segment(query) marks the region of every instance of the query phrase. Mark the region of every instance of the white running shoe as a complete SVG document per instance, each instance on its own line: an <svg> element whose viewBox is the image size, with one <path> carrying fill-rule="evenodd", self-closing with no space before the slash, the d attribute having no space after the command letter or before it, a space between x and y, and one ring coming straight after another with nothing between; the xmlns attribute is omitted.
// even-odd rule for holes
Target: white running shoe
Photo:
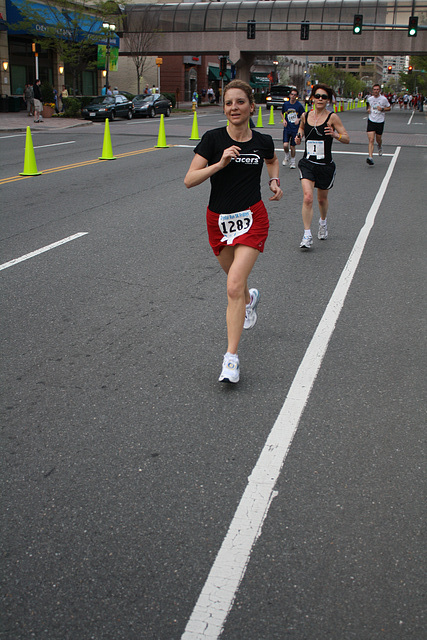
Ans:
<svg viewBox="0 0 427 640"><path fill-rule="evenodd" d="M295 160L291 160L290 163L289 167L290 169L294 169L296 168L295 164Z"/></svg>
<svg viewBox="0 0 427 640"><path fill-rule="evenodd" d="M320 240L326 240L328 236L327 224L322 225L322 224L319 223L318 238Z"/></svg>
<svg viewBox="0 0 427 640"><path fill-rule="evenodd" d="M283 166L284 166L288 165L289 161L289 153L285 153L284 158L284 160L282 162Z"/></svg>
<svg viewBox="0 0 427 640"><path fill-rule="evenodd" d="M237 354L232 354L227 352L224 356L223 361L222 370L220 375L219 380L224 382L235 383L239 382L240 374L240 370L239 359Z"/></svg>
<svg viewBox="0 0 427 640"><path fill-rule="evenodd" d="M250 302L246 307L244 325L244 329L249 329L253 328L257 321L257 316L256 309L258 305L260 298L260 292L256 289L249 289L250 297L251 297Z"/></svg>
<svg viewBox="0 0 427 640"><path fill-rule="evenodd" d="M307 249L307 250L312 248L313 240L311 235L309 236L304 235L300 244L300 248L303 249Z"/></svg>
<svg viewBox="0 0 427 640"><path fill-rule="evenodd" d="M378 155L381 156L382 156L382 146L379 146L378 149Z"/></svg>

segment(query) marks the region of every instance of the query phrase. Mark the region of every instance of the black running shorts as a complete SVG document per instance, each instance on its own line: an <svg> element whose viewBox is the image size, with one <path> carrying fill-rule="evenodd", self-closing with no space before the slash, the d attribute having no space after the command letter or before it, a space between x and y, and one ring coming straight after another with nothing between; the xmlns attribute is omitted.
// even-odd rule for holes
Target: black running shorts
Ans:
<svg viewBox="0 0 427 640"><path fill-rule="evenodd" d="M384 122L378 123L376 123L372 121L368 118L367 123L367 132L372 131L374 131L377 135L381 135L383 134L384 126Z"/></svg>
<svg viewBox="0 0 427 640"><path fill-rule="evenodd" d="M300 173L300 179L306 179L314 183L316 188L324 190L328 190L333 187L336 171L336 166L334 162L328 163L327 165L317 164L303 158L299 161L298 166Z"/></svg>

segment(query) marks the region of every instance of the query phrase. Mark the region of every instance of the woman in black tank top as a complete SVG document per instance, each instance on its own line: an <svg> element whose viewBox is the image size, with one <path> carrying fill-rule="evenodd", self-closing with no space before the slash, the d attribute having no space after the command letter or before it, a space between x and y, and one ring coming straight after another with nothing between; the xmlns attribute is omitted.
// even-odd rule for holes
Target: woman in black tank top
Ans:
<svg viewBox="0 0 427 640"><path fill-rule="evenodd" d="M328 190L332 188L335 176L335 165L331 153L333 138L348 145L349 136L338 115L326 109L328 102L332 103L334 93L331 88L323 84L315 84L312 90L311 98L315 108L302 116L295 142L299 145L304 135L305 141L305 149L304 156L298 164L303 194L302 216L304 227L304 235L299 247L304 250L311 249L313 243L311 231L313 212L314 189L317 188L317 196L320 213L318 240L326 240L328 236L327 223L328 201Z"/></svg>

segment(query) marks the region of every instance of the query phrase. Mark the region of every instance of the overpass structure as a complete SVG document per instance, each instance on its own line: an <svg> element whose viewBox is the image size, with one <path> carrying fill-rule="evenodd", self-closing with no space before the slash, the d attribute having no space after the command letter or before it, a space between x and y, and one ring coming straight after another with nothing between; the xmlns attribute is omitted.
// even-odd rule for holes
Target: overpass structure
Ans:
<svg viewBox="0 0 427 640"><path fill-rule="evenodd" d="M330 54L347 56L356 55L427 55L427 0L260 0L256 1L202 2L184 2L173 4L130 4L125 11L125 28L120 55L130 55L129 44L126 38L127 33L149 32L153 34L146 47L145 54L162 56L173 55L215 54L227 56L236 67L237 77L249 81L250 69L256 58L266 54L275 55L319 55ZM418 16L418 33L416 37L408 37L408 22L411 15ZM354 14L363 14L363 28L359 35L352 34ZM255 39L247 39L247 24L249 20L255 21ZM309 38L301 41L301 23L309 21Z"/></svg>

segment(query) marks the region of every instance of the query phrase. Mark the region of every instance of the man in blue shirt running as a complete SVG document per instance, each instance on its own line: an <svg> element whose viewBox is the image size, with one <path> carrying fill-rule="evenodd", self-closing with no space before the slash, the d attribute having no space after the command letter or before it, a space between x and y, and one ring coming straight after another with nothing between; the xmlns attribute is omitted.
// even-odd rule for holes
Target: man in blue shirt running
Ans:
<svg viewBox="0 0 427 640"><path fill-rule="evenodd" d="M303 105L297 100L298 96L298 92L297 89L292 89L290 93L290 97L289 101L285 102L282 107L282 118L284 127L283 132L283 144L285 155L282 165L289 165L289 169L295 169L295 137L298 131L301 116L305 111ZM291 156L289 160L289 144L291 149Z"/></svg>

